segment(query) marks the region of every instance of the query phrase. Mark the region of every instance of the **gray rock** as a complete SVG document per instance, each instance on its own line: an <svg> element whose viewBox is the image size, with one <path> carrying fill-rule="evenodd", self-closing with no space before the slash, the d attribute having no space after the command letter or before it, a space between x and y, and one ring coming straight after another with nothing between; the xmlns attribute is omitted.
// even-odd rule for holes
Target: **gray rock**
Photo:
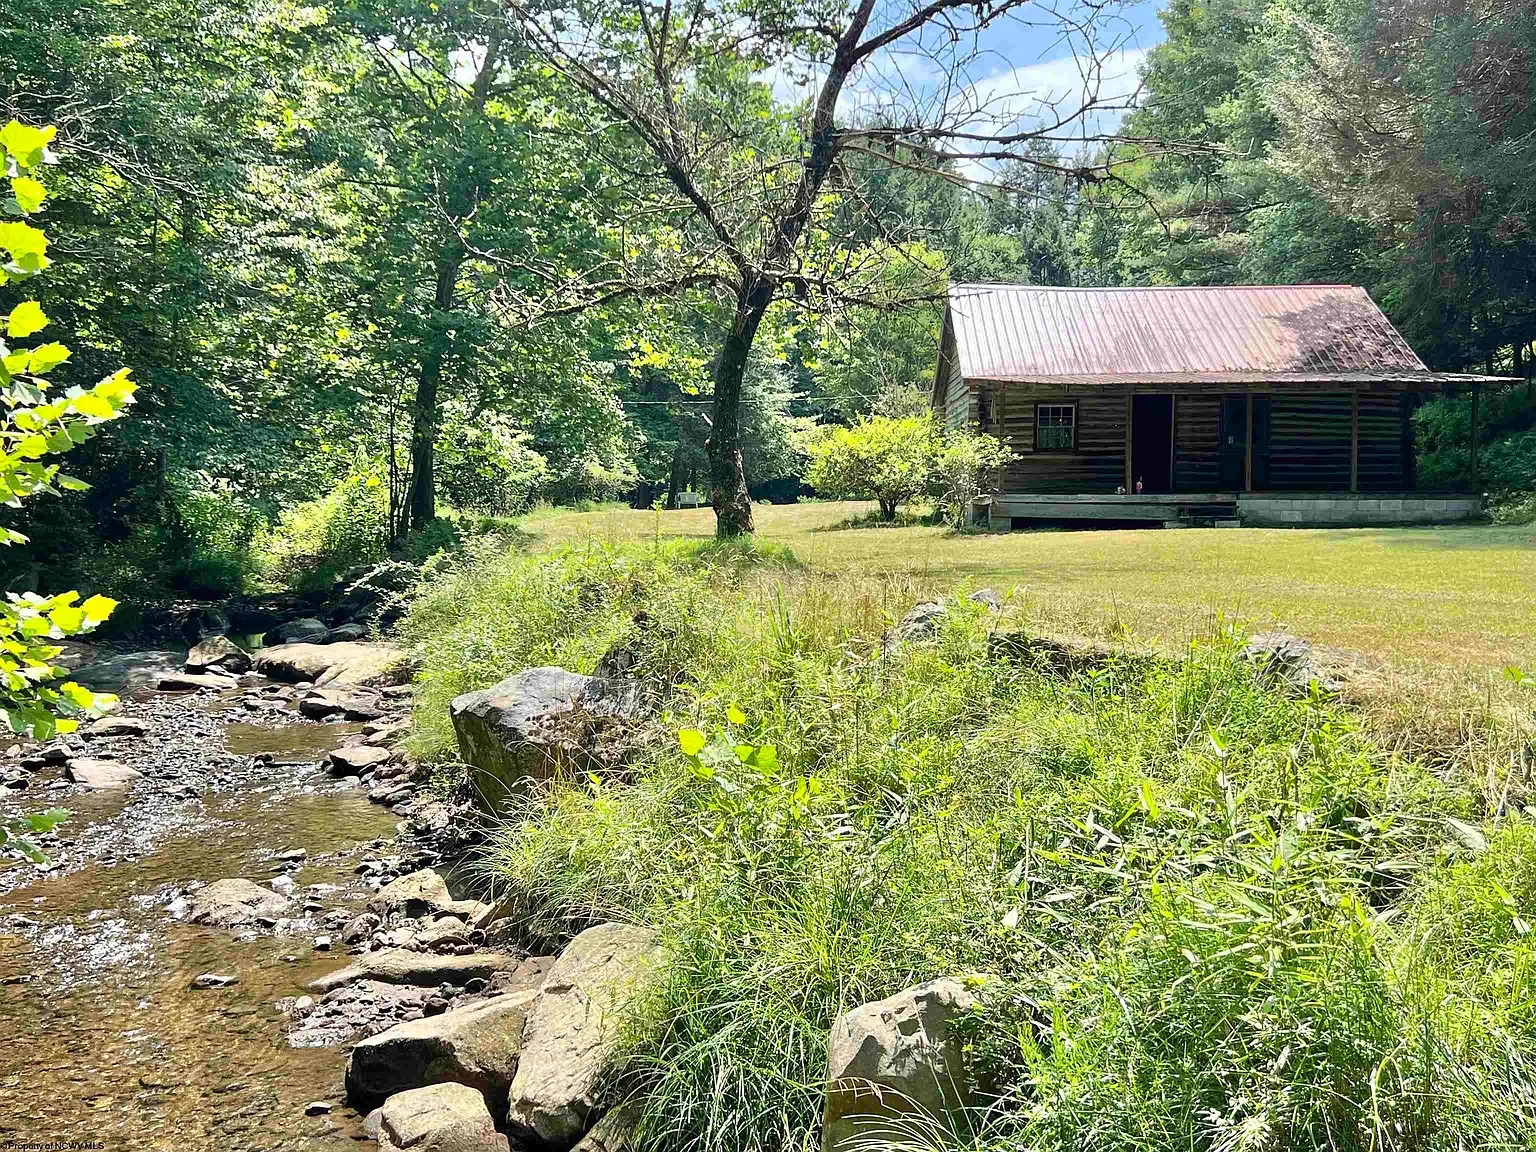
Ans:
<svg viewBox="0 0 1536 1152"><path fill-rule="evenodd" d="M119 691L134 691L153 688L163 677L174 674L181 669L183 661L179 653L167 650L146 650L116 656L80 667L72 672L70 678L91 688Z"/></svg>
<svg viewBox="0 0 1536 1152"><path fill-rule="evenodd" d="M107 716L92 723L85 730L88 735L98 737L143 737L149 732L148 722L137 718L122 716Z"/></svg>
<svg viewBox="0 0 1536 1152"><path fill-rule="evenodd" d="M304 643L322 640L329 633L329 627L322 621L314 617L300 617L281 624L264 637L266 643L274 645L292 643Z"/></svg>
<svg viewBox="0 0 1536 1152"><path fill-rule="evenodd" d="M232 878L215 881L190 894L188 919L193 923L229 928L256 924L260 919L280 916L292 908L292 901L281 894L246 879Z"/></svg>
<svg viewBox="0 0 1536 1152"><path fill-rule="evenodd" d="M505 1107L508 1090L516 1072L527 1014L540 995L536 990L498 996L417 1020L404 1022L354 1045L346 1066L346 1083L349 1100L362 1111L398 1092L443 1081L464 1084L481 1092L495 1112Z"/></svg>
<svg viewBox="0 0 1536 1152"><path fill-rule="evenodd" d="M191 988L201 990L227 987L238 983L239 979L238 975L214 973L210 972L201 974L194 978L191 983Z"/></svg>
<svg viewBox="0 0 1536 1152"><path fill-rule="evenodd" d="M618 1019L627 1002L664 963L665 952L651 929L608 923L587 930L575 938L549 971L539 1000L530 1013L523 1037L522 1056L509 1093L508 1126L515 1138L563 1147L573 1146L590 1124L596 1102L595 1091L619 1040Z"/></svg>
<svg viewBox="0 0 1536 1152"><path fill-rule="evenodd" d="M80 757L67 760L64 776L69 780L95 790L123 787L142 776L137 770L114 760Z"/></svg>
<svg viewBox="0 0 1536 1152"><path fill-rule="evenodd" d="M333 643L340 641L354 641L366 639L369 631L365 625L354 623L346 623L331 629L326 636L327 642Z"/></svg>
<svg viewBox="0 0 1536 1152"><path fill-rule="evenodd" d="M199 672L216 669L225 672L237 674L246 672L252 667L250 654L223 634L204 638L188 652L184 667L187 672Z"/></svg>
<svg viewBox="0 0 1536 1152"><path fill-rule="evenodd" d="M381 920L377 915L364 912L347 923L341 932L341 938L344 944L357 944L368 940L376 929L380 928Z"/></svg>
<svg viewBox="0 0 1536 1152"><path fill-rule="evenodd" d="M601 770L606 766L605 744L622 745L621 733L647 711L644 695L634 682L602 680L548 666L529 669L508 677L491 688L458 696L451 703L451 716L462 760L480 770L470 777L483 803L494 812L531 783L553 777L565 765L584 771Z"/></svg>
<svg viewBox="0 0 1536 1152"><path fill-rule="evenodd" d="M326 992L360 980L431 987L446 983L463 986L472 980L488 980L498 972L515 971L520 963L516 957L498 952L476 952L459 955L415 952L400 948L386 948L367 954L348 966L314 980L308 986L311 991Z"/></svg>
<svg viewBox="0 0 1536 1152"><path fill-rule="evenodd" d="M610 1111L601 1118L574 1148L572 1152L630 1152L633 1146L632 1138L639 1120L641 1109L637 1103L626 1103Z"/></svg>
<svg viewBox="0 0 1536 1152"><path fill-rule="evenodd" d="M383 713L377 696L369 692L335 688L327 689L313 689L299 701L298 710L308 718L324 719L340 715L352 720L375 720Z"/></svg>
<svg viewBox="0 0 1536 1152"><path fill-rule="evenodd" d="M256 670L273 679L296 683L309 682L316 686L337 688L368 685L396 685L408 680L410 669L406 653L395 645L379 642L340 642L333 644L292 643L258 650L252 659Z"/></svg>
<svg viewBox="0 0 1536 1152"><path fill-rule="evenodd" d="M339 775L359 774L388 760L391 754L388 749L367 745L357 745L334 749L327 754L331 771Z"/></svg>
<svg viewBox="0 0 1536 1152"><path fill-rule="evenodd" d="M828 1041L828 1086L823 1121L822 1152L850 1152L897 1142L902 1135L912 1136L935 1125L948 1132L948 1117L975 1101L963 1067L962 1041L950 1028L954 1020L975 1008L977 1002L958 979L942 979L915 986L886 999L858 1007L835 1020Z"/></svg>
<svg viewBox="0 0 1536 1152"><path fill-rule="evenodd" d="M927 641L934 638L953 603L952 598L922 602L914 606L885 638L884 645L887 650L898 648L903 644ZM1002 612L1002 601L994 591L984 587L971 593L966 597L970 601L984 605L993 616Z"/></svg>
<svg viewBox="0 0 1536 1152"><path fill-rule="evenodd" d="M204 689L223 690L237 687L240 681L235 677L212 672L188 672L182 671L163 677L158 681L157 688L162 691L171 692L195 691Z"/></svg>
<svg viewBox="0 0 1536 1152"><path fill-rule="evenodd" d="M382 1107L377 1145L382 1152L508 1152L508 1140L498 1133L482 1096L472 1088L453 1083L441 1083L400 1093L389 1098Z"/></svg>
<svg viewBox="0 0 1536 1152"><path fill-rule="evenodd" d="M304 1114L307 1116L316 1116L327 1115L333 1111L334 1107L334 1102L327 1100L310 1101L305 1107Z"/></svg>
<svg viewBox="0 0 1536 1152"><path fill-rule="evenodd" d="M1306 695L1314 683L1326 692L1338 692L1344 685L1320 663L1311 644L1303 638L1284 632L1270 632L1251 635L1242 651L1243 658L1258 667L1260 673L1292 693Z"/></svg>
<svg viewBox="0 0 1536 1152"><path fill-rule="evenodd" d="M458 900L452 897L444 878L435 869L425 868L398 878L380 889L368 902L368 910L381 918L397 913L411 919L440 915L458 915L478 927L491 913L490 906L473 899Z"/></svg>

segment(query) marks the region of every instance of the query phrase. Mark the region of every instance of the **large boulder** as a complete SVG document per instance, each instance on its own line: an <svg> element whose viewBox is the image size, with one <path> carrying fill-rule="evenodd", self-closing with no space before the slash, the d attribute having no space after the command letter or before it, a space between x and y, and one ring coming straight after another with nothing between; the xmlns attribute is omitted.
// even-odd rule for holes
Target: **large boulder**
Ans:
<svg viewBox="0 0 1536 1152"><path fill-rule="evenodd" d="M1344 685L1319 659L1318 654L1306 639L1284 632L1268 632L1251 635L1242 652L1243 658L1256 666L1262 675L1286 690L1298 695L1307 695L1315 684L1324 691L1337 693Z"/></svg>
<svg viewBox="0 0 1536 1152"><path fill-rule="evenodd" d="M518 1070L510 1089L507 1123L516 1140L563 1149L572 1147L589 1126L596 1102L595 1092L619 1041L618 1016L627 1003L664 962L665 953L652 929L605 923L578 934L549 971L540 998L527 1019Z"/></svg>
<svg viewBox="0 0 1536 1152"><path fill-rule="evenodd" d="M323 621L315 617L302 617L282 623L264 636L265 641L270 644L306 643L323 640L329 632L329 626Z"/></svg>
<svg viewBox="0 0 1536 1152"><path fill-rule="evenodd" d="M346 1063L346 1084L349 1100L363 1112L395 1093L439 1082L457 1082L478 1090L496 1113L506 1107L507 1093L517 1069L526 1017L540 993L530 990L495 997L436 1015L401 1023L355 1044Z"/></svg>
<svg viewBox="0 0 1536 1152"><path fill-rule="evenodd" d="M232 878L215 881L193 892L190 897L188 918L191 922L229 928L251 925L265 919L275 919L290 910L292 902L281 894L246 879Z"/></svg>
<svg viewBox="0 0 1536 1152"><path fill-rule="evenodd" d="M974 1102L963 1064L962 1041L951 1028L956 1019L974 1009L977 1002L958 979L940 979L910 988L884 1000L857 1007L834 1021L828 1041L828 1087L823 1119L822 1152L848 1152L895 1142L903 1134L914 1136L933 1125L945 1126L947 1117Z"/></svg>
<svg viewBox="0 0 1536 1152"><path fill-rule="evenodd" d="M472 1088L457 1083L441 1083L396 1094L384 1103L379 1121L378 1146L382 1152L508 1152L508 1140L498 1133L482 1096Z"/></svg>
<svg viewBox="0 0 1536 1152"><path fill-rule="evenodd" d="M147 650L122 654L80 666L71 673L70 679L95 689L130 692L154 688L162 678L178 672L184 661L179 653L171 650Z"/></svg>
<svg viewBox="0 0 1536 1152"><path fill-rule="evenodd" d="M945 619L952 612L956 602L952 597L938 600L921 602L914 606L883 639L883 646L888 651L894 651L906 644L925 642L936 638ZM994 591L987 587L973 591L964 598L968 601L980 605L993 617L1000 615L1003 608L1002 601Z"/></svg>
<svg viewBox="0 0 1536 1152"><path fill-rule="evenodd" d="M251 659L249 653L224 635L214 635L204 639L190 649L185 660L185 670L189 672L200 672L215 670L238 674L248 671L251 667Z"/></svg>
<svg viewBox="0 0 1536 1152"><path fill-rule="evenodd" d="M140 772L115 760L81 757L76 757L67 761L64 775L69 780L94 790L100 790L122 787L143 776Z"/></svg>
<svg viewBox="0 0 1536 1152"><path fill-rule="evenodd" d="M258 650L253 661L256 670L273 679L291 682L308 681L322 687L333 686L337 688L370 685L390 685L402 683L410 676L406 653L395 645L386 643L340 642L333 644L291 643Z"/></svg>
<svg viewBox="0 0 1536 1152"><path fill-rule="evenodd" d="M394 984L409 984L432 987L446 982L461 987L471 980L489 980L498 973L516 971L520 963L517 957L501 952L476 952L464 954L439 954L416 952L401 948L387 948L365 954L353 963L310 982L308 987L311 991L326 992L360 980Z"/></svg>
<svg viewBox="0 0 1536 1152"><path fill-rule="evenodd" d="M566 765L581 771L602 771L622 760L632 724L648 709L642 692L635 682L591 678L556 667L535 667L508 677L488 689L461 695L452 701L450 710L461 758L477 770L470 777L483 803L495 812L510 796L524 792L531 782L550 779Z"/></svg>

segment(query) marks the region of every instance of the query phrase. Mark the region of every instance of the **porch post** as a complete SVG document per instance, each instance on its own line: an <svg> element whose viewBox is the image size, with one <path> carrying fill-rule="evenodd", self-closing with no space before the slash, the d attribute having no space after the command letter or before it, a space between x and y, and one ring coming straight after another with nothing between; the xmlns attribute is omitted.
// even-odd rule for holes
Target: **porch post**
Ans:
<svg viewBox="0 0 1536 1152"><path fill-rule="evenodd" d="M1360 422L1359 389L1351 389L1351 460L1350 489L1351 493L1359 491L1359 442Z"/></svg>
<svg viewBox="0 0 1536 1152"><path fill-rule="evenodd" d="M1480 385L1474 383L1471 388L1470 439L1469 449L1470 455L1470 467L1472 479L1475 487L1479 485L1479 436L1478 432L1480 397Z"/></svg>
<svg viewBox="0 0 1536 1152"><path fill-rule="evenodd" d="M1177 492L1176 479L1177 455L1176 447L1177 441L1178 413L1178 394L1174 393L1170 395L1170 431L1169 454L1169 492Z"/></svg>
<svg viewBox="0 0 1536 1152"><path fill-rule="evenodd" d="M1253 441L1254 419L1254 395L1251 391L1246 396L1246 431L1244 491L1253 491Z"/></svg>
<svg viewBox="0 0 1536 1152"><path fill-rule="evenodd" d="M1128 388L1126 393L1125 408L1124 478L1124 489L1127 494L1134 494L1134 486L1132 452L1133 392Z"/></svg>

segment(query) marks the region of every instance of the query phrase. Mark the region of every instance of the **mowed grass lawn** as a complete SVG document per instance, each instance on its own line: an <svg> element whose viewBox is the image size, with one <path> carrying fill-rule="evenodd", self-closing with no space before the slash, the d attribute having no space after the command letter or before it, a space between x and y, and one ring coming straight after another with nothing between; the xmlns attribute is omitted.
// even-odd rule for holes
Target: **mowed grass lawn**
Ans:
<svg viewBox="0 0 1536 1152"><path fill-rule="evenodd" d="M1015 602L1043 628L1089 636L1126 635L1167 645L1209 633L1216 615L1253 629L1278 627L1400 667L1454 668L1463 673L1496 672L1508 664L1536 667L1536 528L1475 526L1412 529L1294 530L1240 529L1032 531L960 536L936 527L846 528L841 525L872 507L855 503L810 503L756 508L759 536L788 545L802 562L820 571L902 576L921 589L989 585ZM654 534L706 537L714 532L710 509L663 512L605 509L587 512L548 511L531 516L524 525L544 542L649 538Z"/></svg>

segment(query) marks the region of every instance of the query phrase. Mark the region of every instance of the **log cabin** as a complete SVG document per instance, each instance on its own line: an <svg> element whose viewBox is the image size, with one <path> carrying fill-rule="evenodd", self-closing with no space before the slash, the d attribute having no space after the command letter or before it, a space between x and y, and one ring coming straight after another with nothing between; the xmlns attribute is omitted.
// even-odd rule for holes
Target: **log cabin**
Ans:
<svg viewBox="0 0 1536 1152"><path fill-rule="evenodd" d="M1436 522L1475 517L1482 509L1476 495L1418 492L1414 474L1413 409L1427 394L1502 382L1502 378L1430 371L1362 288L1340 285L1090 288L955 284L948 291L931 404L948 429L976 429L1002 438L1015 455L981 507L993 523L1078 520L1221 524L1350 524Z"/></svg>

